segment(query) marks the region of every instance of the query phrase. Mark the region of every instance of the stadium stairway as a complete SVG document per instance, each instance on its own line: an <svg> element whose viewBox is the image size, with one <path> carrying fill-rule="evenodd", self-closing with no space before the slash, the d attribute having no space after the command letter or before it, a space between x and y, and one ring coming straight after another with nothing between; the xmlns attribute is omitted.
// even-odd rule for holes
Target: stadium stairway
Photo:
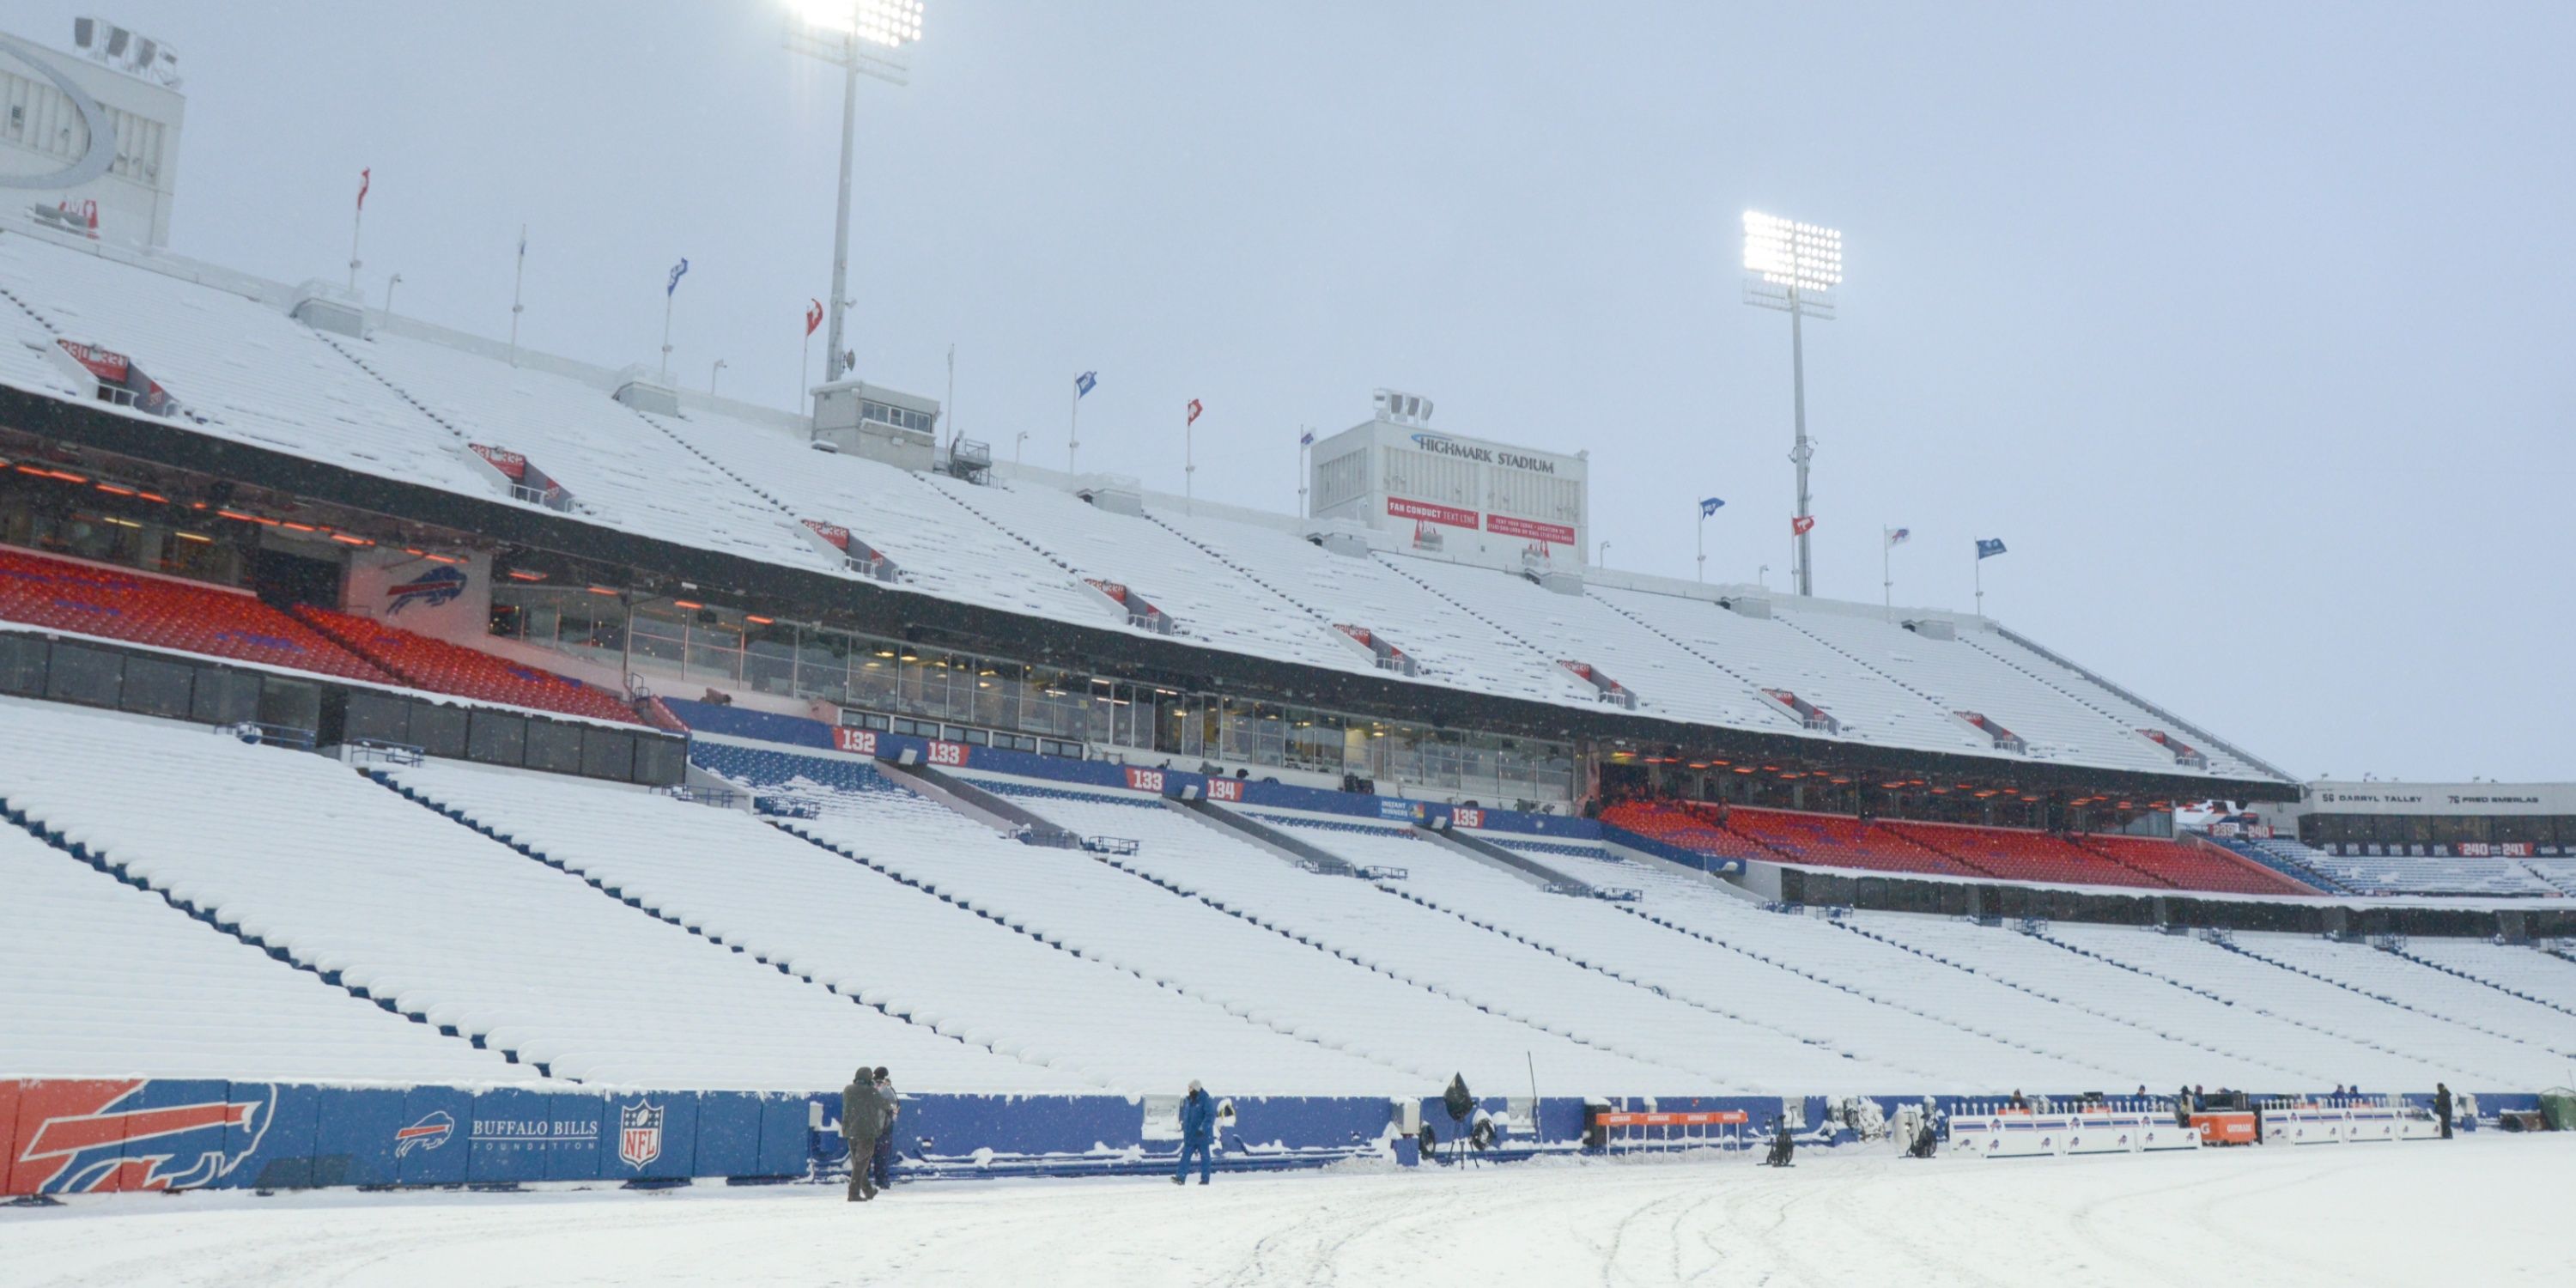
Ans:
<svg viewBox="0 0 2576 1288"><path fill-rule="evenodd" d="M2254 843L2234 838L2206 835L2204 839L2228 852L2305 886L2331 894L2355 896L2361 893L2337 879L2330 873Z"/></svg>
<svg viewBox="0 0 2576 1288"><path fill-rule="evenodd" d="M2576 1030L2559 1029L2553 1042L2536 1042L2494 1022L2499 1011L2518 1010L2522 1004L2513 999L2496 997L2494 1006L2476 1007L2477 1000L2460 996L2461 985L2401 956L2362 945L2316 940L2305 943L2248 937L2224 943L2228 950L2388 1005L2507 1041L2539 1048L2560 1056L2576 1055ZM2549 1016L2516 1015L2550 1033L2554 1027Z"/></svg>
<svg viewBox="0 0 2576 1288"><path fill-rule="evenodd" d="M1401 1087L1402 1074L1329 1049L1297 1053L1270 1035L1239 1032L1240 1018L1083 955L985 910L818 841L806 846L735 811L709 809L626 789L436 765L376 772L386 785L628 904L833 994L998 1056L1077 1075L1094 1087L1132 1093L1185 1082L1174 1048L1192 1050L1206 1076L1243 1091L1366 1094Z"/></svg>
<svg viewBox="0 0 2576 1288"><path fill-rule="evenodd" d="M1486 840L1471 833L1450 829L1437 830L1417 826L1416 831L1423 839L1555 891L1585 898L1601 897L1601 891L1591 884L1547 863L1543 859Z"/></svg>
<svg viewBox="0 0 2576 1288"><path fill-rule="evenodd" d="M392 996L379 996L363 985L346 979L340 971L322 967L234 920L230 920L167 881L155 882L114 852L77 840L45 819L17 807L5 793L0 793L0 817L47 845L135 889L155 895L170 906L210 928L350 996L416 1024L425 1025L445 1038L462 1040L477 1050L487 1049L483 1036L461 1034L455 1026L438 1022L419 1009L405 1010ZM520 1064L518 1054L503 1047L494 1053L508 1064ZM532 1065L539 1077L550 1076L543 1063ZM280 749L276 754L303 754Z"/></svg>
<svg viewBox="0 0 2576 1288"><path fill-rule="evenodd" d="M1662 922L1643 935L1623 904L1541 890L1515 874L1495 871L1467 856L1438 852L1437 844L1351 826L1326 831L1324 843L1345 846L1345 857L1391 861L1407 850L1432 850L1416 857L1405 880L1380 882L1378 889L1544 953L1675 1001L1857 1060L1869 1060L1913 1072L1937 1085L1977 1091L2011 1075L2030 1085L2073 1086L2112 1071L2066 1055L1996 1037L1848 988L1710 951L1711 941Z"/></svg>
<svg viewBox="0 0 2576 1288"><path fill-rule="evenodd" d="M1141 842L1135 855L1112 858L1257 921L1473 1005L1517 1018L1587 1044L1690 1071L1707 1084L1756 1092L1815 1084L1850 1089L1903 1084L1905 1079L1882 1062L1855 1059L1665 997L1485 931L1435 909L1388 897L1365 882L1301 872L1157 804L1145 808L1076 793L1045 792L1034 807L1084 833L1128 828Z"/></svg>
<svg viewBox="0 0 2576 1288"><path fill-rule="evenodd" d="M2553 1077L2536 1067L2527 1048L2517 1050L2455 1026L2412 1014L2322 980L2315 980L2231 948L2226 935L2213 938L2145 933L2141 928L2054 923L2035 936L2073 951L2120 965L2214 999L2404 1062L2402 1071L2357 1070L2336 1080L2349 1083L2366 1073L2382 1085L2415 1085L2429 1074L2469 1085L2516 1086Z"/></svg>
<svg viewBox="0 0 2576 1288"><path fill-rule="evenodd" d="M92 1076L109 1071L160 1076L484 1080L513 1077L508 1058L303 962L169 889L157 887L100 852L69 839L0 799L0 816L27 834L0 831L0 975L14 981L0 996L0 1029L9 1039L0 1066L11 1076Z"/></svg>
<svg viewBox="0 0 2576 1288"><path fill-rule="evenodd" d="M2517 996L2565 1011L2576 1012L2576 960L2539 944L2514 946L2486 942L2433 939L2409 939L2399 951L2411 958L2467 977Z"/></svg>
<svg viewBox="0 0 2576 1288"><path fill-rule="evenodd" d="M844 794L816 799L818 817L779 823L810 840L1092 956L1211 1002L1284 1034L1322 1041L1404 1069L1429 1086L1464 1068L1475 1078L1518 1077L1531 1053L1546 1060L1553 1075L1578 1075L1586 1085L1686 1085L1687 1074L1595 1051L1501 1015L1475 1009L1323 944L1299 937L1122 864L1118 845L1077 851L966 841L952 823L905 811L897 797Z"/></svg>
<svg viewBox="0 0 2576 1288"><path fill-rule="evenodd" d="M2496 991L2517 999L2576 1016L2576 1007L2490 978L2483 974L2420 954L2409 946L2387 949L2396 957Z"/></svg>

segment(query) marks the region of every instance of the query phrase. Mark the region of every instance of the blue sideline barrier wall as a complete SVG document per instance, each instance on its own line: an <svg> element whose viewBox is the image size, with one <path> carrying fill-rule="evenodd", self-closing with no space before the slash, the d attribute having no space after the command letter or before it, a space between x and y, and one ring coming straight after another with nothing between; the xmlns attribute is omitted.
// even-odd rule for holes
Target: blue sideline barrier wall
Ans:
<svg viewBox="0 0 2576 1288"><path fill-rule="evenodd" d="M185 1079L0 1081L0 1188L12 1194L144 1189L508 1185L539 1181L803 1178L847 1155L838 1133L839 1093L617 1092L546 1088L359 1088ZM906 1096L896 1144L914 1175L1080 1174L1167 1167L1179 1144L1159 1128L1148 1137L1145 1103L1118 1096L1030 1097L932 1095ZM1233 1099L1236 1117L1223 1131L1221 1154L1229 1167L1298 1166L1406 1150L1387 1146L1395 1103L1379 1098L1246 1097ZM1585 1100L1548 1096L1537 1103L1535 1129L1516 1123L1504 1142L1505 1151L1569 1145L1582 1137ZM1777 1097L1681 1097L1614 1099L1615 1108L1675 1111L1742 1110L1747 1136L1759 1135L1781 1108ZM1848 1134L1826 1123L1827 1098L1805 1097L1806 1142L1834 1143ZM1437 1095L1419 1100L1421 1118L1445 1145L1459 1134ZM2481 1094L2481 1113L2532 1108L2533 1094ZM1884 1115L1921 1097L1874 1096ZM1485 1096L1479 1105L1501 1116L1509 1100ZM1962 1098L1943 1095L1935 1103L1954 1112Z"/></svg>

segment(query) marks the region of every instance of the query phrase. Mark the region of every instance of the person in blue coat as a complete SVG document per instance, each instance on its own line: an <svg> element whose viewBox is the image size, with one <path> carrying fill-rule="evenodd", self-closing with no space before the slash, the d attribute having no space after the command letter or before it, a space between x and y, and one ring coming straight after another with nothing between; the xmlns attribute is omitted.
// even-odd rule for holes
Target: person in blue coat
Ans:
<svg viewBox="0 0 2576 1288"><path fill-rule="evenodd" d="M1194 1151L1199 1161L1201 1185L1209 1184L1211 1165L1211 1148L1215 1134L1217 1113L1215 1103L1197 1080L1192 1080L1178 1111L1183 1134L1183 1142L1173 1183L1185 1185L1191 1157Z"/></svg>

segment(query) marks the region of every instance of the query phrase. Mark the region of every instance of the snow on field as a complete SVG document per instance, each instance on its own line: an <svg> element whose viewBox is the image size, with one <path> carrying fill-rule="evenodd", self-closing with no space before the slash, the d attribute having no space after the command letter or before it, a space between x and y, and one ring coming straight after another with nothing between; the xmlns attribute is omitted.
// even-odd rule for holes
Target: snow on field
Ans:
<svg viewBox="0 0 2576 1288"><path fill-rule="evenodd" d="M1237 1285L1441 1283L2079 1285L2199 1283L2380 1285L2566 1283L2569 1263L2559 1216L2576 1174L2576 1138L2485 1136L2441 1144L2242 1149L2168 1156L1906 1162L1879 1153L1808 1158L1786 1173L1756 1168L1746 1156L1548 1162L1497 1168L1220 1177L1214 1187L1177 1189L1160 1178L912 1184L869 1206L846 1205L836 1187L478 1194L337 1192L265 1198L235 1193L94 1196L51 1209L0 1209L0 1277L15 1285L115 1284L551 1285L608 1283Z"/></svg>

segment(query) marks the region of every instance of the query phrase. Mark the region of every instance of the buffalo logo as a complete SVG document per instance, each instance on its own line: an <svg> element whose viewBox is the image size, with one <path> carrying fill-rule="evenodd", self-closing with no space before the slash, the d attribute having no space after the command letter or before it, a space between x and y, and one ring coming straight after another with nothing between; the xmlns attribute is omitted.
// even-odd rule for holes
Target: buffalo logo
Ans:
<svg viewBox="0 0 2576 1288"><path fill-rule="evenodd" d="M397 1130L395 1134L395 1156L399 1158L417 1149L423 1152L436 1151L449 1140L454 1130L454 1121L450 1114L442 1110L429 1113L411 1125Z"/></svg>
<svg viewBox="0 0 2576 1288"><path fill-rule="evenodd" d="M417 603L434 608L453 602L463 594L467 584L467 575L453 566L440 566L411 581L394 586L388 592L387 617L397 615L410 605Z"/></svg>
<svg viewBox="0 0 2576 1288"><path fill-rule="evenodd" d="M631 1168L640 1169L662 1156L665 1107L645 1101L640 1101L619 1108L619 1159Z"/></svg>
<svg viewBox="0 0 2576 1288"><path fill-rule="evenodd" d="M19 1109L25 1138L16 1155L11 1189L30 1193L73 1193L119 1190L168 1190L208 1186L229 1174L257 1149L276 1107L275 1087L240 1085L226 1091L220 1083L215 1097L154 1105L149 1081L37 1083L28 1087Z"/></svg>

